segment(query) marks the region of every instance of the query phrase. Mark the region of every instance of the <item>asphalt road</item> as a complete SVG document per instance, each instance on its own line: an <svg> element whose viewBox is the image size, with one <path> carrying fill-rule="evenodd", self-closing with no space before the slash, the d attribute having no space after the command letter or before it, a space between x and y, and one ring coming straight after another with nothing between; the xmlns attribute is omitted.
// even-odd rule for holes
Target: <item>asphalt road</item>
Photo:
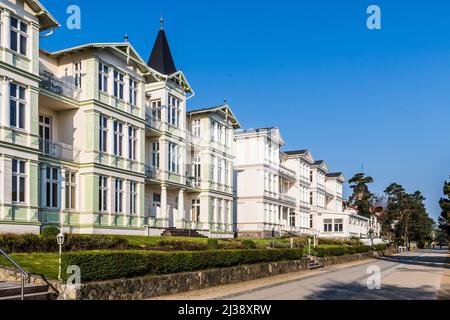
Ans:
<svg viewBox="0 0 450 320"><path fill-rule="evenodd" d="M420 250L375 260L371 260L370 262L344 268L332 268L328 271L316 273L312 272L310 276L299 279L277 284L269 284L263 287L215 298L219 299L242 300L293 300L314 299L318 300L383 299L393 299L397 300L410 299L424 299L428 300L441 299L450 299L448 290L450 282L450 265L446 259L448 250ZM377 275L373 274L373 270L379 270L380 289L377 289ZM368 288L368 282L373 289Z"/></svg>

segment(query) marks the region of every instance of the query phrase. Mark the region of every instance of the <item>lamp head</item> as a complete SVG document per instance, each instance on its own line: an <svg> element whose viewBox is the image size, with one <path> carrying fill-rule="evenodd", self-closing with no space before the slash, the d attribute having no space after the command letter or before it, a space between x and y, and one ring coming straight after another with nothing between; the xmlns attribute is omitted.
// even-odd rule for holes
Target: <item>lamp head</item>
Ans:
<svg viewBox="0 0 450 320"><path fill-rule="evenodd" d="M65 238L63 233L61 231L57 236L57 241L58 245L63 245L64 243L64 238Z"/></svg>

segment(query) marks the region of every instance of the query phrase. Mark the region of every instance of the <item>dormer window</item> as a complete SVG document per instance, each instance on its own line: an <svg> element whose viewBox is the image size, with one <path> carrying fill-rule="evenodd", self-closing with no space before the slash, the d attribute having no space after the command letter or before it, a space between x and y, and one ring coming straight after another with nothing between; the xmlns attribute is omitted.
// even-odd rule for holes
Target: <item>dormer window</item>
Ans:
<svg viewBox="0 0 450 320"><path fill-rule="evenodd" d="M10 49L19 53L23 55L27 55L28 31L28 24L14 17L11 17L10 36Z"/></svg>

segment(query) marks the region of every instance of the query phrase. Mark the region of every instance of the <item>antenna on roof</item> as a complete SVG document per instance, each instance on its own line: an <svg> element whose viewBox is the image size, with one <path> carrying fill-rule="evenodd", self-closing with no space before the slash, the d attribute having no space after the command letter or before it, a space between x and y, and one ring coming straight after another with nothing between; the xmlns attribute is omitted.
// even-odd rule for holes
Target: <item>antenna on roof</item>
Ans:
<svg viewBox="0 0 450 320"><path fill-rule="evenodd" d="M127 33L124 35L124 40L125 42L129 42L129 37Z"/></svg>
<svg viewBox="0 0 450 320"><path fill-rule="evenodd" d="M364 164L362 164L362 173L364 173Z"/></svg>
<svg viewBox="0 0 450 320"><path fill-rule="evenodd" d="M224 99L223 101L224 105L227 105L228 103L227 99Z"/></svg>
<svg viewBox="0 0 450 320"><path fill-rule="evenodd" d="M164 19L163 14L161 14L160 21L160 30L164 30Z"/></svg>

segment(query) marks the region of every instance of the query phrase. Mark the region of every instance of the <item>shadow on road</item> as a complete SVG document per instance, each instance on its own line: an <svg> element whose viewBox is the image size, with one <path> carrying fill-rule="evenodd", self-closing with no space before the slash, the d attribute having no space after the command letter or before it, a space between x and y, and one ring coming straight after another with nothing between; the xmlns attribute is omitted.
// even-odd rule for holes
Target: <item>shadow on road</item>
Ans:
<svg viewBox="0 0 450 320"><path fill-rule="evenodd" d="M304 298L308 300L426 300L435 299L437 294L436 290L431 286L424 286L413 288L407 288L389 285L382 285L381 289L376 289L370 290L364 284L358 283L353 283L349 284L345 283L334 282L318 287L318 292L312 293Z"/></svg>
<svg viewBox="0 0 450 320"><path fill-rule="evenodd" d="M439 252L440 256L439 255L433 256L430 255L426 256L403 256L405 255L392 256L380 257L379 260L382 260L409 265L414 265L430 267L443 268L450 269L450 264L446 263L446 257L442 256L442 252ZM432 252L427 252L427 254L432 254Z"/></svg>

